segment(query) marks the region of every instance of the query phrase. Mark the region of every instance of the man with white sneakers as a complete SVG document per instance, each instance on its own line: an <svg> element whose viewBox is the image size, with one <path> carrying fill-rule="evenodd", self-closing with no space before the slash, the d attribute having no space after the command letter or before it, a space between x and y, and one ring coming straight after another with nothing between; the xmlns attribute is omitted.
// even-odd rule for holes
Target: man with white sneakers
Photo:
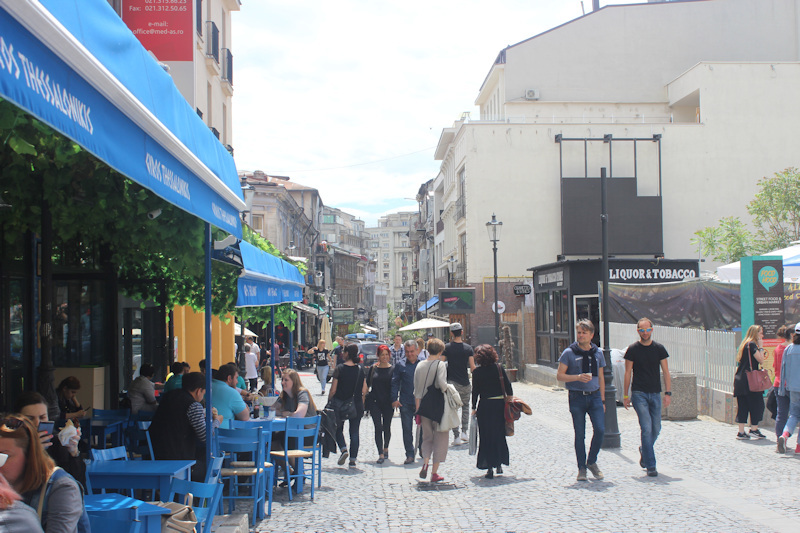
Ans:
<svg viewBox="0 0 800 533"><path fill-rule="evenodd" d="M460 433L459 427L453 428L454 439L451 445L455 446L468 443L469 428L471 384L468 370L475 371L474 352L472 346L462 341L463 329L461 323L450 323L452 341L446 345L442 357L447 363L447 380L449 384L453 384L462 399L462 411Z"/></svg>

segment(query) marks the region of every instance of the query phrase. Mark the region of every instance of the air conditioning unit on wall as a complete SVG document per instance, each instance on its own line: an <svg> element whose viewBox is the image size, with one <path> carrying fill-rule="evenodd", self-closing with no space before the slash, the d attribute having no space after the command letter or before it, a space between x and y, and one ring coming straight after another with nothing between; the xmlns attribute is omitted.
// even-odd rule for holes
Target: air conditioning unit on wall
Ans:
<svg viewBox="0 0 800 533"><path fill-rule="evenodd" d="M525 92L525 99L528 100L537 100L540 98L540 94L538 89L527 89Z"/></svg>

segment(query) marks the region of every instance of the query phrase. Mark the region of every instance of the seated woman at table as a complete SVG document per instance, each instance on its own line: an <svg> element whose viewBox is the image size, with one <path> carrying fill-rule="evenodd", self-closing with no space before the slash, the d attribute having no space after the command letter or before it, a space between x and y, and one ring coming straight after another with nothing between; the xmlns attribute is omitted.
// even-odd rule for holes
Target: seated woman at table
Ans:
<svg viewBox="0 0 800 533"><path fill-rule="evenodd" d="M61 418L69 420L77 420L84 417L88 414L89 407L84 409L78 401L76 395L81 386L79 380L73 376L69 376L60 382L56 390L57 394Z"/></svg>
<svg viewBox="0 0 800 533"><path fill-rule="evenodd" d="M41 526L46 533L62 532L69 533L89 530L88 516L84 510L82 498L82 489L72 476L56 466L41 446L36 428L26 417L19 415L7 415L0 420L0 452L8 457L0 471L14 490L22 496L22 501L36 510L42 500Z"/></svg>
<svg viewBox="0 0 800 533"><path fill-rule="evenodd" d="M42 445L56 464L72 476L84 487L86 486L86 465L80 454L78 447L81 435L81 429L78 424L76 435L69 439L66 445L62 445L60 439L51 432L39 431L39 438ZM47 402L42 395L34 391L27 391L20 394L15 404L15 412L19 413L26 417L37 427L42 422L49 422Z"/></svg>
<svg viewBox="0 0 800 533"><path fill-rule="evenodd" d="M205 376L197 371L182 376L182 388L171 391L164 395L153 417L149 430L155 460L197 460L192 469L192 480L202 482L205 478L206 471L204 447L196 444L206 442L205 410L200 402L206 394ZM217 429L224 418L215 412L212 424Z"/></svg>
<svg viewBox="0 0 800 533"><path fill-rule="evenodd" d="M294 369L287 369L283 371L281 382L282 391L275 405L276 412L278 416L299 418L316 416L317 412L316 406L309 391L303 385L300 376Z"/></svg>

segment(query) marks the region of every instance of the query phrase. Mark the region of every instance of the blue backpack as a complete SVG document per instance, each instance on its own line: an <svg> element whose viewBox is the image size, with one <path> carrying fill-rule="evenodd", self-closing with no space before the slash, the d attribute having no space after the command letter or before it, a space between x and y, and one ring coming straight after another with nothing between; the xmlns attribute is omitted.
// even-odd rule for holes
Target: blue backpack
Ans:
<svg viewBox="0 0 800 533"><path fill-rule="evenodd" d="M47 506L49 495L53 482L64 477L69 477L78 487L81 493L83 499L83 491L80 484L68 473L59 467L56 467L42 491L35 493L29 505L37 511L43 529L45 529L45 523L43 520L47 513ZM77 533L91 533L91 528L89 518L82 501L83 511L77 523ZM43 495L45 501L41 501Z"/></svg>

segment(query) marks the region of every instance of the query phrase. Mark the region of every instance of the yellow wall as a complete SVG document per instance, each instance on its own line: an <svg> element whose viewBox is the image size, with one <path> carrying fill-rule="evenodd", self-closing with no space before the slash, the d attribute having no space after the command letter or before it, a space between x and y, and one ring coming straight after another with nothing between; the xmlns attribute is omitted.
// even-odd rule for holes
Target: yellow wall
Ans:
<svg viewBox="0 0 800 533"><path fill-rule="evenodd" d="M199 361L205 358L205 336L204 331L205 317L203 312L195 312L190 307L178 306L173 309L174 334L177 339L177 351L175 361L189 362L192 371L199 371ZM228 324L223 323L217 316L212 316L211 327L212 351L212 368L218 368L223 364L235 361L234 340L234 322L232 318Z"/></svg>

